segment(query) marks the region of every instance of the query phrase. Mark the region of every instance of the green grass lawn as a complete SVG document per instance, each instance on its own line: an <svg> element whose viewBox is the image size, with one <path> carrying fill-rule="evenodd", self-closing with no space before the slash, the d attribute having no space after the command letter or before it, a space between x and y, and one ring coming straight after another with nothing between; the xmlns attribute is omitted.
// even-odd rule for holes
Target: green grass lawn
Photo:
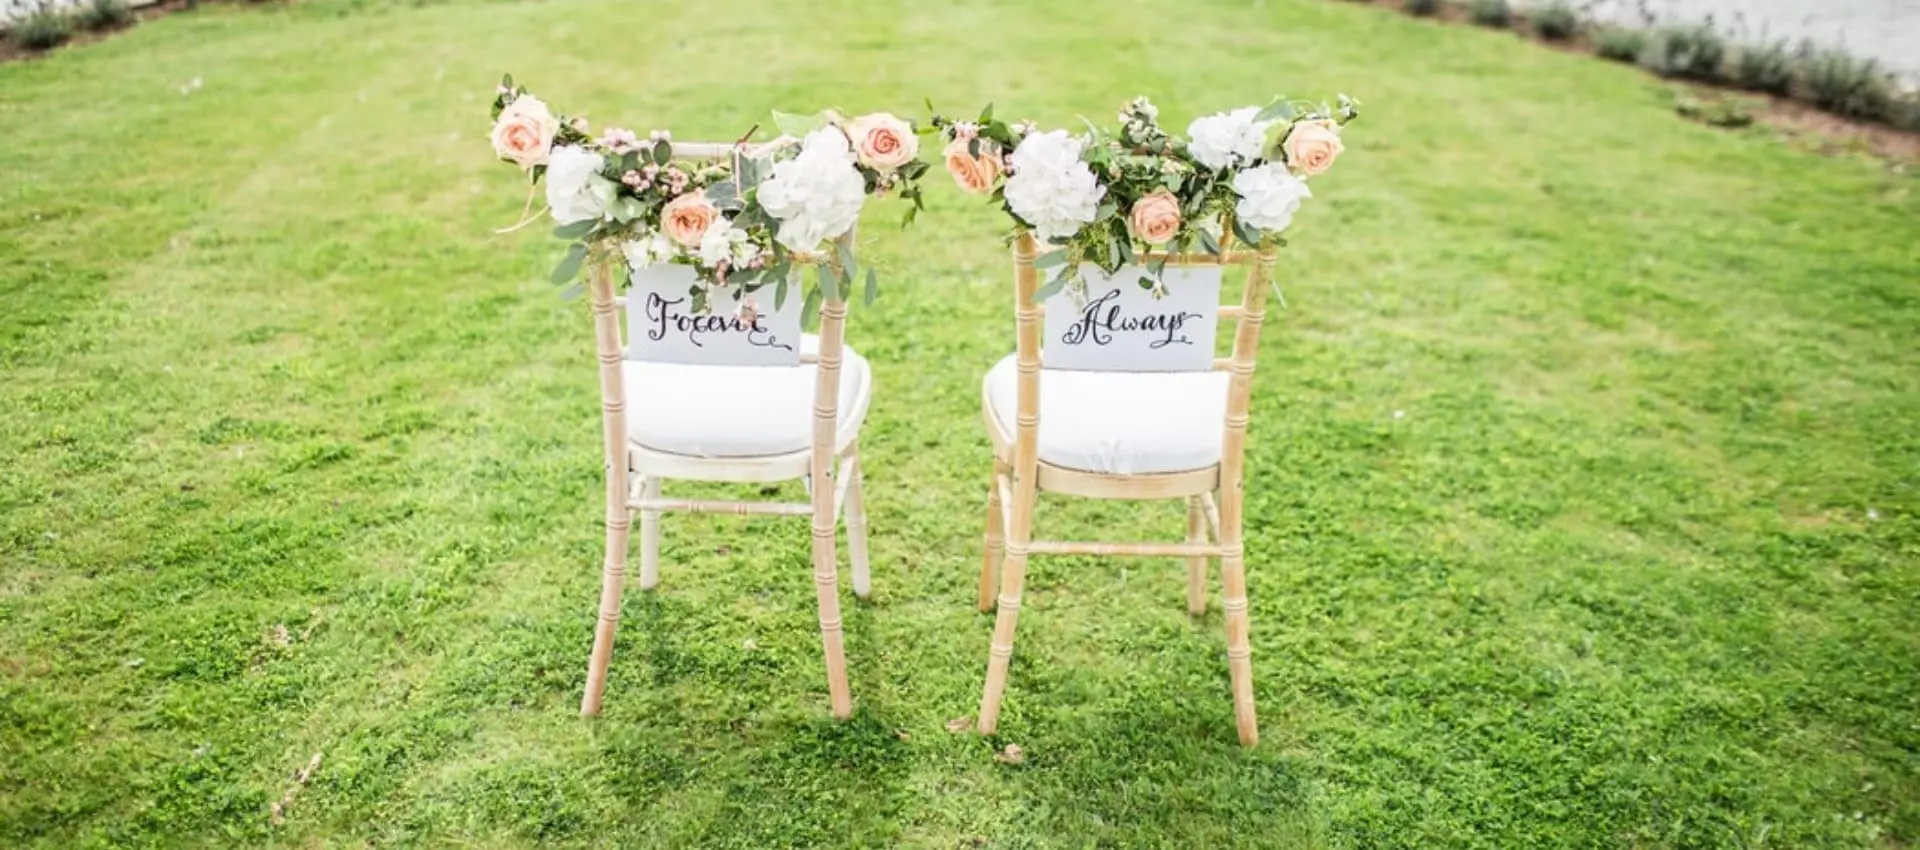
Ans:
<svg viewBox="0 0 1920 850"><path fill-rule="evenodd" d="M1920 204L1913 175L1679 121L1651 77L1497 34L1317 0L1071 3L557 3L394 5L319 0L290 7L215 6L0 72L0 846L1052 846L1913 847L1920 835ZM584 304L560 300L545 279L559 246L540 234L492 235L520 213L520 185L486 148L487 100L505 70L570 112L682 138L731 138L772 110L978 108L1063 126L1145 91L1179 129L1196 114L1288 95L1356 94L1368 110L1295 226L1256 381L1248 526L1260 746L1235 744L1220 613L1189 619L1177 561L1074 558L1035 561L1000 736L947 733L943 724L976 709L991 621L971 607L989 452L978 420L979 376L1011 346L1010 279L998 215L939 180L916 230L863 229L885 293L853 316L849 339L875 364L879 388L865 431L877 590L846 614L856 717L828 718L803 521L670 516L659 592L630 591L604 717L578 718L598 585L601 473L596 373ZM1040 532L1079 538L1181 528L1182 507L1043 501ZM275 826L268 812L315 752L325 761ZM1028 753L1020 766L993 760L1008 742Z"/></svg>

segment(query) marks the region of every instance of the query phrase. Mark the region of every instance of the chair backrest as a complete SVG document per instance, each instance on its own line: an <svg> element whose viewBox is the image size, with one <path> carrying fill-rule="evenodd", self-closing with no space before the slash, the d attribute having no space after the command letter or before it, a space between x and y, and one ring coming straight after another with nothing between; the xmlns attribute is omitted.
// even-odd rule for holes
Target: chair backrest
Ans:
<svg viewBox="0 0 1920 850"><path fill-rule="evenodd" d="M804 299L796 290L776 307L774 293L766 286L752 296L764 315L752 323L738 320L735 298L713 292L705 315L692 310L690 291L696 280L692 268L674 265L656 265L632 274L627 296L615 295L615 277L626 261L618 251L600 249L590 258L588 289L594 315L604 415L605 447L609 465L626 456L627 437L624 361L631 360L715 366L790 366L816 364L812 445L815 470L830 464L837 422L846 304L843 297L824 301L819 308L818 345L803 352L800 328ZM673 142L675 158L716 160L729 156L736 148L726 144ZM621 306L628 308L627 334L623 334L619 315ZM839 239L851 248L857 226ZM630 334L633 345L622 342Z"/></svg>
<svg viewBox="0 0 1920 850"><path fill-rule="evenodd" d="M1029 464L1035 460L1039 417L1039 375L1045 355L1045 367L1115 371L1229 371L1222 463L1237 483L1264 306L1277 256L1277 246L1233 250L1230 240L1223 241L1221 254L1147 254L1141 262L1151 264L1164 259L1165 298L1157 300L1140 282L1144 269L1124 267L1118 275L1089 274L1088 301L1079 305L1063 291L1047 300L1045 310L1033 301L1042 272L1033 265L1040 246L1031 233L1021 233L1014 244L1018 376L1015 445L1016 463ZM1222 269L1229 264L1251 267L1239 306L1219 305ZM1235 321L1230 354L1225 358L1214 358L1215 321ZM1099 304L1090 317L1086 306Z"/></svg>

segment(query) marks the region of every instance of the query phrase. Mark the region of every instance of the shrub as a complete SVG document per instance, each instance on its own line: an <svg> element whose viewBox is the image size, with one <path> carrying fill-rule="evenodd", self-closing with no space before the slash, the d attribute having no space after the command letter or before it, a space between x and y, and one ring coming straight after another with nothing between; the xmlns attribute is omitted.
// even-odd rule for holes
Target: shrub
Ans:
<svg viewBox="0 0 1920 850"><path fill-rule="evenodd" d="M126 25L134 22L134 13L124 0L93 0L79 15L87 27L94 30L106 30Z"/></svg>
<svg viewBox="0 0 1920 850"><path fill-rule="evenodd" d="M1511 23L1511 10L1506 0L1474 0L1470 10L1470 17L1473 23L1486 27L1505 28Z"/></svg>
<svg viewBox="0 0 1920 850"><path fill-rule="evenodd" d="M1857 58L1838 48L1814 49L1810 45L1802 48L1799 55L1800 77L1806 97L1822 109L1845 117L1879 120L1892 117L1895 97L1891 77L1872 59Z"/></svg>
<svg viewBox="0 0 1920 850"><path fill-rule="evenodd" d="M1603 58L1621 62L1636 62L1647 41L1646 31L1622 26L1612 25L1600 28L1595 35L1596 52Z"/></svg>
<svg viewBox="0 0 1920 850"><path fill-rule="evenodd" d="M1784 40L1768 43L1741 47L1736 53L1732 67L1734 81L1743 88L1780 95L1788 94L1792 79L1792 55Z"/></svg>
<svg viewBox="0 0 1920 850"><path fill-rule="evenodd" d="M1438 13L1440 5L1440 0L1403 0L1403 7L1408 13L1418 16L1431 16Z"/></svg>
<svg viewBox="0 0 1920 850"><path fill-rule="evenodd" d="M1564 41L1573 38L1580 28L1579 14L1567 0L1552 0L1531 13L1530 17L1533 29L1542 38L1554 41Z"/></svg>
<svg viewBox="0 0 1920 850"><path fill-rule="evenodd" d="M1920 132L1920 91L1913 91L1895 99L1892 105L1891 115L1888 120L1891 125L1897 128L1914 132Z"/></svg>
<svg viewBox="0 0 1920 850"><path fill-rule="evenodd" d="M69 39L73 31L73 21L66 15L43 5L25 17L18 20L11 31L12 37L23 47L36 50L44 50L60 45Z"/></svg>
<svg viewBox="0 0 1920 850"><path fill-rule="evenodd" d="M1661 76L1713 81L1722 79L1722 65L1726 51L1724 39L1708 23L1699 25L1663 27L1652 31L1637 58L1639 65Z"/></svg>

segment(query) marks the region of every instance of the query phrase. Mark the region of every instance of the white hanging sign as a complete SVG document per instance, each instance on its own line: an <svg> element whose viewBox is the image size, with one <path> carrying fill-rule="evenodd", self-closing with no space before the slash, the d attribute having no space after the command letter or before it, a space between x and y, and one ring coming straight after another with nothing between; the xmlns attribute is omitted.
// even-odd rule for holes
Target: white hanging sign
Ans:
<svg viewBox="0 0 1920 850"><path fill-rule="evenodd" d="M1087 285L1084 301L1066 288L1046 300L1042 359L1047 368L1100 371L1204 371L1213 367L1222 273L1220 266L1166 267L1159 278L1164 284L1164 297L1155 298L1151 290L1140 285L1141 278L1155 279L1150 268L1123 265L1113 276L1093 265L1083 265L1081 274Z"/></svg>
<svg viewBox="0 0 1920 850"><path fill-rule="evenodd" d="M772 286L744 296L756 308L750 321L739 311L739 298L719 290L711 292L706 312L696 312L690 291L698 281L690 266L662 264L632 271L631 284L627 292L628 324L628 360L708 365L763 366L793 366L799 362L802 299L790 292L782 308L776 310Z"/></svg>

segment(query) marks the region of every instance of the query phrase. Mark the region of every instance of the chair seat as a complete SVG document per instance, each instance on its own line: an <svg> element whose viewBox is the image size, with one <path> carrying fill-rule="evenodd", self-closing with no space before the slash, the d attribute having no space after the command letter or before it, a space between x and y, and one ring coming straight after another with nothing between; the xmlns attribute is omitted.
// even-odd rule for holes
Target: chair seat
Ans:
<svg viewBox="0 0 1920 850"><path fill-rule="evenodd" d="M716 366L630 361L624 364L629 441L652 451L702 458L749 458L805 452L811 447L816 364L807 363L791 367ZM842 347L835 452L844 450L857 436L869 403L872 382L868 363L850 347ZM808 354L818 353L818 337L805 334L801 350Z"/></svg>
<svg viewBox="0 0 1920 850"><path fill-rule="evenodd" d="M1104 372L1045 369L1040 372L1038 458L1043 463L1082 471L1126 475L1172 473L1207 468L1220 462L1229 378L1226 372ZM1015 356L1010 355L998 362L984 377L984 395L993 418L1010 439L1016 432L1018 370Z"/></svg>

